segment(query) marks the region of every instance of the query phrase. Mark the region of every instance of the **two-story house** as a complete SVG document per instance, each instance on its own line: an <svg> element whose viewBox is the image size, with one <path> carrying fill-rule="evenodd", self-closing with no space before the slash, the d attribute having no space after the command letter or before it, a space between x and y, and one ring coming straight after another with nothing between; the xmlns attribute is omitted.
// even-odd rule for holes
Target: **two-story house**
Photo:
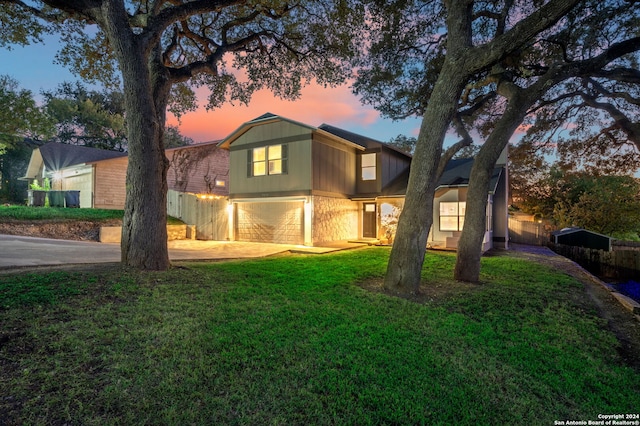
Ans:
<svg viewBox="0 0 640 426"><path fill-rule="evenodd" d="M229 205L229 240L312 245L326 245L337 241L370 239L390 242L393 238L399 215L403 206L411 161L411 156L384 143L325 124L315 127L268 113L242 125L221 142L220 147L230 150ZM471 160L455 160L450 163L440 181L434 205L434 225L428 241L431 246L455 248L462 228ZM488 223L484 248L491 248L494 239L506 241L506 191L506 161L497 166L489 195ZM494 223L499 223L500 231L494 231ZM499 205L500 214L494 213Z"/></svg>

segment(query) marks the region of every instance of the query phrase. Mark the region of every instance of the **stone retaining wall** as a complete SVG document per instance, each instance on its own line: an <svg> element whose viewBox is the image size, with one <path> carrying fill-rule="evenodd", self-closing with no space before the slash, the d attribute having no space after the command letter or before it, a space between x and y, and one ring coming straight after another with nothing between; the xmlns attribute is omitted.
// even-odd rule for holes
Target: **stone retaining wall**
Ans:
<svg viewBox="0 0 640 426"><path fill-rule="evenodd" d="M190 239L195 239L196 232L195 231L195 225L167 225L168 241ZM99 241L105 243L121 243L122 226L105 226L100 228L100 232Z"/></svg>

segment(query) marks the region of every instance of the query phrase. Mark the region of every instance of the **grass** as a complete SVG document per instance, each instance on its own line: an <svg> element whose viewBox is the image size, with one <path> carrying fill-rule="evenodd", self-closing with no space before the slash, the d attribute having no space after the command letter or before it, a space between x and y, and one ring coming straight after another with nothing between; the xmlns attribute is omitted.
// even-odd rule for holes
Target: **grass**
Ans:
<svg viewBox="0 0 640 426"><path fill-rule="evenodd" d="M47 220L52 221L87 221L98 222L107 221L115 219L122 219L124 214L123 210L76 208L33 207L29 206L13 205L0 205L0 221L43 221ZM167 224L183 224L180 220L172 217L168 217Z"/></svg>
<svg viewBox="0 0 640 426"><path fill-rule="evenodd" d="M582 295L582 286L567 276L510 255L483 258L483 285L463 287L448 278L456 258L446 253L428 253L423 273L430 286L446 286L458 289L420 304L367 290L382 278L389 251L381 247L317 256L284 256L258 260L218 263L194 263L162 273L143 273L118 269L0 276L0 370L0 411L8 424L288 424L553 424L554 420L596 420L601 413L635 413L640 405L640 374L623 364L616 351L617 341Z"/></svg>

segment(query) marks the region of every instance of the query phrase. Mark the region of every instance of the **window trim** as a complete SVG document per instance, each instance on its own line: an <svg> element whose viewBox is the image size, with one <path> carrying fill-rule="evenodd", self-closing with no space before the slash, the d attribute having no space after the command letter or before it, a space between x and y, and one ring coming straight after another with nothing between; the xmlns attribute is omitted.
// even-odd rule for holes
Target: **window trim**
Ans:
<svg viewBox="0 0 640 426"><path fill-rule="evenodd" d="M363 153L360 158L360 177L362 181L373 181L377 180L377 153L373 152L369 153ZM373 165L367 164L365 167L365 161L364 163L365 156L373 156ZM365 177L365 171L373 172L373 177Z"/></svg>
<svg viewBox="0 0 640 426"><path fill-rule="evenodd" d="M282 175L288 174L288 144L273 144L259 147L251 148L247 150L247 177L258 177ZM270 149L271 148L280 147L279 157L270 158L270 151L273 151L275 156L275 149ZM256 154L255 156L256 151L261 151L264 153L261 159L255 160ZM276 162L280 162L280 166L279 171L271 171ZM256 174L256 165L262 165L262 169L263 173Z"/></svg>
<svg viewBox="0 0 640 426"><path fill-rule="evenodd" d="M459 232L463 230L464 224L464 217L466 209L466 201L441 201L439 205L439 228L441 232ZM445 228L443 225L443 219L448 219L456 218L457 225L455 230L453 227L449 227ZM449 215L446 210L443 210L446 204L455 205L455 215L452 211Z"/></svg>

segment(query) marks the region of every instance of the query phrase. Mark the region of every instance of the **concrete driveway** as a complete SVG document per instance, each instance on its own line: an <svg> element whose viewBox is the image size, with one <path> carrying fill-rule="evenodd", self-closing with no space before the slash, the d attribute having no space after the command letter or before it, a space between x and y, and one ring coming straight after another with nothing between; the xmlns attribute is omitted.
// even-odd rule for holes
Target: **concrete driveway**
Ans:
<svg viewBox="0 0 640 426"><path fill-rule="evenodd" d="M0 234L0 269L34 266L120 262L121 253L119 244L37 238ZM331 247L311 247L291 245L242 242L211 241L189 240L177 240L168 242L170 260L176 261L250 258L263 257L289 251L300 253L312 253L319 254L349 248L358 247L364 244L342 244Z"/></svg>

